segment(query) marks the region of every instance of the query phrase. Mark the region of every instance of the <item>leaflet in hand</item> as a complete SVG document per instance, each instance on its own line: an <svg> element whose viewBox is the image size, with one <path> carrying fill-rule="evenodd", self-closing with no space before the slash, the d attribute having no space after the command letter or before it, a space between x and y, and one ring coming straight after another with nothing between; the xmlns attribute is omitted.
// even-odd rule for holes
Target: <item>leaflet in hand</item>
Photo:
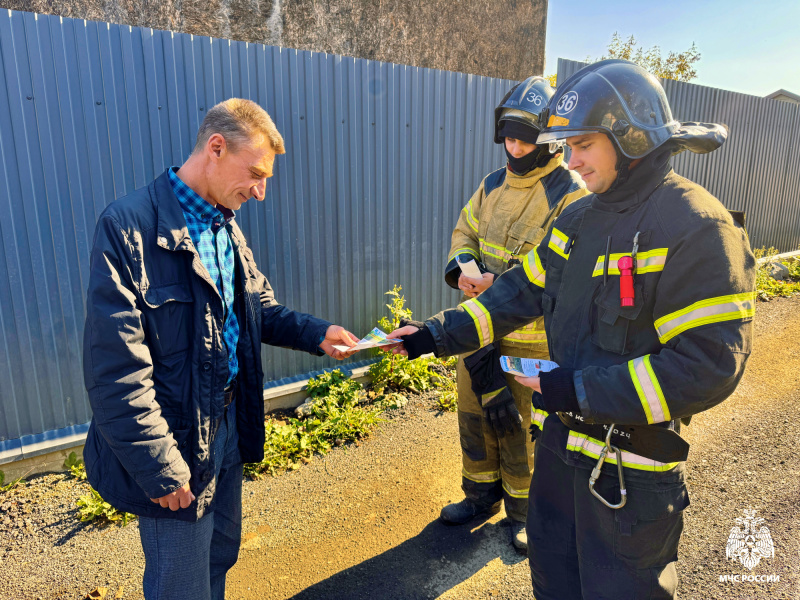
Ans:
<svg viewBox="0 0 800 600"><path fill-rule="evenodd" d="M501 356L500 359L501 368L506 372L515 375L527 377L533 377L537 376L542 372L547 372L559 367L559 365L553 361L505 356Z"/></svg>
<svg viewBox="0 0 800 600"><path fill-rule="evenodd" d="M396 344L403 341L399 339L390 339L386 337L386 333L376 327L370 332L353 347L349 347L345 345L332 345L336 349L345 352L356 350L360 350L384 346Z"/></svg>
<svg viewBox="0 0 800 600"><path fill-rule="evenodd" d="M458 263L462 273L467 277L475 279L482 279L482 274L479 268L474 260L471 259L466 262L462 262L458 261Z"/></svg>

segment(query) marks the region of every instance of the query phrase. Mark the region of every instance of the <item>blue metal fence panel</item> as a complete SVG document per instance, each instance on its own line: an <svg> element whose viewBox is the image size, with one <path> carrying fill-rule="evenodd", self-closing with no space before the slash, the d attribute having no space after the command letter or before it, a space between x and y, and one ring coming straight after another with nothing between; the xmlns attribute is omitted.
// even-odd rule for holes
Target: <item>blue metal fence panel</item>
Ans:
<svg viewBox="0 0 800 600"><path fill-rule="evenodd" d="M0 210L10 218L0 219L0 381L0 462L18 457L21 440L74 436L91 417L83 385L81 352L89 253L96 219L110 201L146 184L170 165L180 165L192 150L196 130L209 107L232 96L252 99L268 110L286 139L287 154L278 158L265 203L246 203L237 217L262 268L283 304L341 323L358 334L367 332L385 312L385 291L402 284L410 308L421 317L455 304L459 296L443 284L442 271L457 215L485 174L505 163L501 148L492 143L492 109L513 82L469 75L133 27L9 11L0 14L0 126L3 191ZM266 349L262 356L268 380L294 377L338 363L286 350Z"/></svg>
<svg viewBox="0 0 800 600"><path fill-rule="evenodd" d="M753 248L774 247L783 252L795 250L800 246L800 105L672 80L661 79L676 120L721 123L729 127L728 140L719 150L701 156L687 151L676 156L672 161L675 171L706 188L730 210L745 211L747 218L747 228ZM557 80L561 83L587 63L559 59Z"/></svg>

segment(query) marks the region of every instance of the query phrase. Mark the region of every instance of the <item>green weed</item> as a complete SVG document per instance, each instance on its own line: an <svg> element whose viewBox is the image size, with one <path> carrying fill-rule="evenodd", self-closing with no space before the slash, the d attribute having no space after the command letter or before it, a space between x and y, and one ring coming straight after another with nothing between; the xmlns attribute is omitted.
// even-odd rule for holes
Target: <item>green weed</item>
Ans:
<svg viewBox="0 0 800 600"><path fill-rule="evenodd" d="M79 508L80 518L81 522L89 522L96 521L99 523L117 523L121 526L125 526L137 516L123 511L119 511L103 499L97 491L90 487L90 494L82 496L76 501Z"/></svg>
<svg viewBox="0 0 800 600"><path fill-rule="evenodd" d="M65 460L62 467L70 473L72 477L80 481L86 480L87 476L83 459L78 459L75 452L73 450Z"/></svg>
<svg viewBox="0 0 800 600"><path fill-rule="evenodd" d="M12 481L5 485L5 476L4 472L0 470L0 493L9 491L18 486L19 485L24 485L25 483L24 476L16 479Z"/></svg>

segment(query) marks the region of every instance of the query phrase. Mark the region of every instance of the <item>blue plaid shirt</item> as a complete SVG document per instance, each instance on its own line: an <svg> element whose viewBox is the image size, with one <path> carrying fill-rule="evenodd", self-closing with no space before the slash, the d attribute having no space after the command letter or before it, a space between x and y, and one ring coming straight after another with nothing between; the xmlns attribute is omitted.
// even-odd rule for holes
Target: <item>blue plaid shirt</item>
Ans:
<svg viewBox="0 0 800 600"><path fill-rule="evenodd" d="M224 312L223 337L228 350L229 366L228 384L238 374L239 368L236 352L240 330L234 307L234 259L232 246L226 225L234 216L233 212L222 207L222 211L210 204L184 183L176 174L177 167L171 167L168 171L171 185L182 208L190 236L202 262L216 286L223 300Z"/></svg>

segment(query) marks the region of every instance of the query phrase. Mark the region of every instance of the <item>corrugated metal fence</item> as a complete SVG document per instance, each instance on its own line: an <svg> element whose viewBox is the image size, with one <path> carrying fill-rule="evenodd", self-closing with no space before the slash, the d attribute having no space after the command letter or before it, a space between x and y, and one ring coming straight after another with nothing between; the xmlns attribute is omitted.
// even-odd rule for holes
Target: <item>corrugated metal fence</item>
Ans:
<svg viewBox="0 0 800 600"><path fill-rule="evenodd" d="M82 381L81 346L89 253L95 221L108 202L152 180L168 166L181 164L190 152L197 128L208 107L233 95L253 99L269 111L287 141L287 155L278 158L265 203L247 203L238 217L259 264L284 304L341 323L359 335L367 332L386 311L384 292L400 283L415 314L424 317L456 303L457 295L443 285L441 274L457 214L485 174L504 163L502 150L491 142L491 110L513 82L461 74L147 29L9 11L0 14L0 82L0 132L4 191L0 206L0 308L0 462L10 461L69 436L80 437L91 417ZM265 371L272 381L329 366L334 362L275 348L264 353Z"/></svg>
<svg viewBox="0 0 800 600"><path fill-rule="evenodd" d="M800 244L800 105L682 82L661 79L676 120L722 123L729 127L729 138L721 148L709 154L697 155L687 151L673 158L674 171L705 187L730 210L745 211L747 219L747 227L753 248L772 246L783 252L796 250ZM558 59L558 80L559 84L587 63Z"/></svg>

